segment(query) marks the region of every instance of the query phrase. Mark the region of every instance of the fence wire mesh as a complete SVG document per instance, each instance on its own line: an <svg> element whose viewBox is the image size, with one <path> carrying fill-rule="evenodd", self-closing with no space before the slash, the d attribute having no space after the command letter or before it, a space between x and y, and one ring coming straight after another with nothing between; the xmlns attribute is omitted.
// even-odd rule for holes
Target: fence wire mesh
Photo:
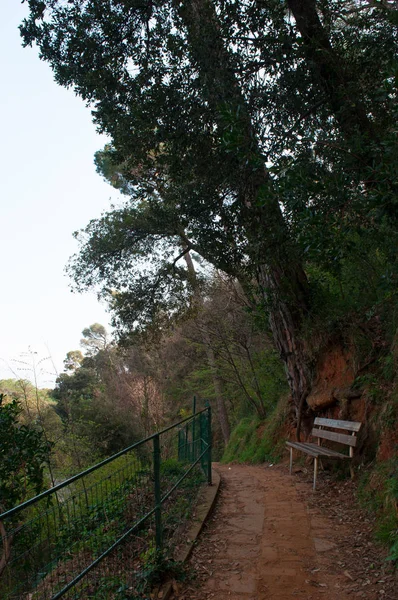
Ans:
<svg viewBox="0 0 398 600"><path fill-rule="evenodd" d="M211 409L207 408L111 457L0 516L0 530L2 545L0 557L0 597L5 600L55 600L59 598L76 599L135 599L148 597L148 572L161 555L171 556L182 532L184 517L188 518L199 486L205 481L211 482Z"/></svg>

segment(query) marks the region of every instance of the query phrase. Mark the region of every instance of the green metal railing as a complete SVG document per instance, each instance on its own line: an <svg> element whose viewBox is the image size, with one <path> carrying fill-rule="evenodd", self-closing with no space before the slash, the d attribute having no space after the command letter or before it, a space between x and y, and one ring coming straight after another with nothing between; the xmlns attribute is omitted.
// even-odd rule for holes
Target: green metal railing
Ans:
<svg viewBox="0 0 398 600"><path fill-rule="evenodd" d="M59 598L78 599L146 598L146 575L149 564L154 564L161 555L171 556L173 546L181 528L182 517L188 514L199 485L206 480L211 485L211 407L195 413L195 406L193 415L132 445L124 450L14 508L0 515L0 531L2 546L0 553L0 598L7 600L55 600Z"/></svg>

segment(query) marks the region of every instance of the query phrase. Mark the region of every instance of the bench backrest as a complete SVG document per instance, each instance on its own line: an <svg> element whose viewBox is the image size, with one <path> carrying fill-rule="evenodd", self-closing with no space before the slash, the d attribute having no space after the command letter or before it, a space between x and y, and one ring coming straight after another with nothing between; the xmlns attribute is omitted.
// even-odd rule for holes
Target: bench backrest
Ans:
<svg viewBox="0 0 398 600"><path fill-rule="evenodd" d="M314 427L311 434L313 437L318 438L318 444L321 438L349 446L350 457L353 453L353 449L356 445L357 439L356 435L361 427L361 423L359 422L330 419L317 417L314 422ZM351 435L344 433L332 431L336 429L351 432Z"/></svg>

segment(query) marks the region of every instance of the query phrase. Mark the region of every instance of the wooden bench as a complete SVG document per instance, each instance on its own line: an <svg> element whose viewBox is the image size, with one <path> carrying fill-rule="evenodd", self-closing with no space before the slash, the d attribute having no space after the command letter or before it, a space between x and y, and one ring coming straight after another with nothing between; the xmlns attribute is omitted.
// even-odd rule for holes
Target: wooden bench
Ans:
<svg viewBox="0 0 398 600"><path fill-rule="evenodd" d="M314 428L312 429L311 436L318 439L317 443L286 442L287 446L290 450L290 474L292 474L293 449L299 450L314 458L314 470L313 489L316 490L316 482L318 467L318 459L324 457L338 459L352 459L353 455L353 450L357 443L357 439L356 435L361 427L361 422L338 420L317 417L314 422ZM349 454L344 454L321 445L321 439L323 439L339 443L349 447ZM341 433L341 430L345 432L349 431L352 434ZM336 432L335 430L340 430L340 432Z"/></svg>

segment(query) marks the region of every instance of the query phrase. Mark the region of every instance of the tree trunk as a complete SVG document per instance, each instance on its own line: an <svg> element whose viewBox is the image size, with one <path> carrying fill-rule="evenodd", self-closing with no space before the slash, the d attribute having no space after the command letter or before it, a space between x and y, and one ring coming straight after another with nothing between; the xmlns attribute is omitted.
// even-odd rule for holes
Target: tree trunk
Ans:
<svg viewBox="0 0 398 600"><path fill-rule="evenodd" d="M270 325L276 347L284 363L289 386L296 411L297 423L297 437L299 441L303 414L306 406L306 399L309 393L312 379L309 367L309 353L303 342L300 333L302 326L302 314L301 309L305 307L304 301L292 308L287 298L284 299L280 292L283 285L283 280L289 275L281 270L279 274L275 267L271 268L261 265L259 269L259 279L265 294L273 305L270 311ZM299 298L303 295L302 282L307 282L303 271L302 277L295 281L297 287L295 297ZM297 265L292 271L290 285L293 285L294 277L301 271ZM278 295L275 299L271 296Z"/></svg>
<svg viewBox="0 0 398 600"><path fill-rule="evenodd" d="M298 419L297 435L300 436L301 415L311 384L308 353L300 340L303 313L308 312L309 300L308 282L285 223L277 197L270 190L271 182L257 141L250 114L235 75L231 59L220 32L213 3L208 0L189 0L178 10L186 27L192 57L205 84L208 102L214 109L220 130L226 126L223 108L227 107L236 118L234 125L239 143L236 154L235 172L231 173L231 181L236 183L236 172L239 173L240 184L237 192L241 207L241 216L249 243L250 257L257 270L261 293L266 302L270 317L270 324L276 346L284 363Z"/></svg>

